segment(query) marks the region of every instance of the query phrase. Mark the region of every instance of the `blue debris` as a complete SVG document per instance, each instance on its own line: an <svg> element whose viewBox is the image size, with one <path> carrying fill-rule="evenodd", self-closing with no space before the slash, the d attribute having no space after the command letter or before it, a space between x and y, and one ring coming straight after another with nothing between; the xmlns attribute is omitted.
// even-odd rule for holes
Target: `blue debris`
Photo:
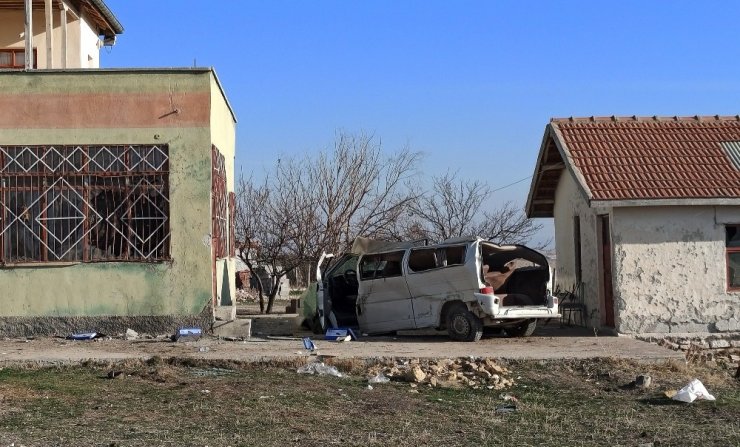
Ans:
<svg viewBox="0 0 740 447"><path fill-rule="evenodd" d="M305 349L312 352L316 350L316 347L313 341L308 337L304 337L302 340Z"/></svg>
<svg viewBox="0 0 740 447"><path fill-rule="evenodd" d="M87 332L85 333L78 333L72 334L66 337L67 339L74 340L91 340L104 335L93 332Z"/></svg>

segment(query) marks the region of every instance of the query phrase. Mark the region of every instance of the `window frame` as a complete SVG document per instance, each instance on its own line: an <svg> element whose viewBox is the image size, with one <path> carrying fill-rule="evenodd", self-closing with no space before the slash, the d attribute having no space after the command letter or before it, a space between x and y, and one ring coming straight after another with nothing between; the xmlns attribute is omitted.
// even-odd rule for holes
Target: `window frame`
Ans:
<svg viewBox="0 0 740 447"><path fill-rule="evenodd" d="M403 271L406 254L406 250L397 250L395 251L380 253L373 253L364 255L360 258L358 263L359 277L360 281L369 281L387 278L400 277L405 276ZM388 262L387 257L395 257L396 255L400 255L399 264L399 271L397 274L387 275L384 274ZM382 268L374 268L372 276L365 276L363 268L366 260L373 259L373 262L377 262L377 265L382 264Z"/></svg>
<svg viewBox="0 0 740 447"><path fill-rule="evenodd" d="M464 266L466 261L468 246L467 244L457 244L453 245L432 247L421 247L409 249L409 255L406 261L406 265L408 269L408 274L420 274L442 269L460 266ZM415 270L410 266L411 257L414 252L423 251L434 251L436 264L435 267L421 270ZM461 262L449 263L448 258L448 251L452 249L461 249Z"/></svg>
<svg viewBox="0 0 740 447"><path fill-rule="evenodd" d="M120 262L162 263L171 260L171 242L169 186L169 145L147 144L97 144L89 145L0 145L0 268L87 263Z"/></svg>
<svg viewBox="0 0 740 447"><path fill-rule="evenodd" d="M7 53L11 54L12 59L13 63L10 65L0 65L0 69L25 69L25 48L6 48L4 49L0 49L0 53ZM33 51L33 55L32 68L37 68L37 51L34 47ZM19 65L16 59L19 53L24 53L23 59Z"/></svg>
<svg viewBox="0 0 740 447"><path fill-rule="evenodd" d="M740 235L740 224L727 224L724 226L725 230L725 250L726 270L725 268L726 276L726 283L727 291L732 292L740 292L740 285L734 286L731 284L730 263L730 254L740 254L740 246L734 247L729 246L729 231L730 227L735 228L736 234Z"/></svg>

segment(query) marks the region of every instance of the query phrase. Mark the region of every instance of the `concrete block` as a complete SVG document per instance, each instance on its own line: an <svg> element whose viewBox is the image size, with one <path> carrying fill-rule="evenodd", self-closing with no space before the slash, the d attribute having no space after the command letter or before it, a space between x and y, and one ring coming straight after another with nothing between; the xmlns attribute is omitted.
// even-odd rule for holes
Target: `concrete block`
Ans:
<svg viewBox="0 0 740 447"><path fill-rule="evenodd" d="M215 308L214 312L215 320L220 321L232 321L236 319L236 305L231 305L229 306L219 306Z"/></svg>
<svg viewBox="0 0 740 447"><path fill-rule="evenodd" d="M235 319L231 321L221 322L216 322L213 327L213 334L217 336L223 337L246 338L251 337L252 319Z"/></svg>
<svg viewBox="0 0 740 447"><path fill-rule="evenodd" d="M733 332L740 331L740 321L734 318L731 318L727 320L721 320L716 322L715 325L716 330L720 332Z"/></svg>
<svg viewBox="0 0 740 447"><path fill-rule="evenodd" d="M714 349L725 348L729 348L731 345L729 341L724 339L717 339L715 340L711 340L709 343L711 348Z"/></svg>

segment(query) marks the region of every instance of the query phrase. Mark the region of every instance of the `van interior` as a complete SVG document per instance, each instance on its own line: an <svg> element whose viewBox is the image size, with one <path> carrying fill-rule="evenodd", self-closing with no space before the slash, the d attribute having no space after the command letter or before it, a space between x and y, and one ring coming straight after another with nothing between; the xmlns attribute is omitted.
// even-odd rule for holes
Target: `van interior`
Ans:
<svg viewBox="0 0 740 447"><path fill-rule="evenodd" d="M328 276L326 280L327 288L327 293L330 300L331 309L336 317L338 326L343 327L354 327L358 325L356 314L356 303L359 285L356 272L358 255L348 255L338 259L336 265L330 266L327 272Z"/></svg>
<svg viewBox="0 0 740 447"><path fill-rule="evenodd" d="M549 278L549 270L546 258L540 253L521 245L499 246L492 244L481 243L482 270L481 274L483 281L494 288L494 294L502 296L502 306L509 306L546 305L547 299L547 285Z"/></svg>

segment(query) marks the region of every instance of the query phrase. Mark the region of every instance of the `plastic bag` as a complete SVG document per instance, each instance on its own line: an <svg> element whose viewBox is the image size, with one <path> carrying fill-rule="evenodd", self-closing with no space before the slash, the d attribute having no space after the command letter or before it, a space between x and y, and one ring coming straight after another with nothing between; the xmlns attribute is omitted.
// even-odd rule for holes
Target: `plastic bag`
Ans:
<svg viewBox="0 0 740 447"><path fill-rule="evenodd" d="M383 383L387 383L391 380L381 372L375 376L368 379L368 383L373 384Z"/></svg>
<svg viewBox="0 0 740 447"><path fill-rule="evenodd" d="M716 401L715 397L711 395L701 382L697 379L694 379L687 385L678 391L672 399L684 402L690 403L696 400L701 400Z"/></svg>
<svg viewBox="0 0 740 447"><path fill-rule="evenodd" d="M346 377L343 373L339 372L336 367L332 366L326 365L322 362L311 362L297 369L298 374L308 374L329 375L337 377Z"/></svg>

